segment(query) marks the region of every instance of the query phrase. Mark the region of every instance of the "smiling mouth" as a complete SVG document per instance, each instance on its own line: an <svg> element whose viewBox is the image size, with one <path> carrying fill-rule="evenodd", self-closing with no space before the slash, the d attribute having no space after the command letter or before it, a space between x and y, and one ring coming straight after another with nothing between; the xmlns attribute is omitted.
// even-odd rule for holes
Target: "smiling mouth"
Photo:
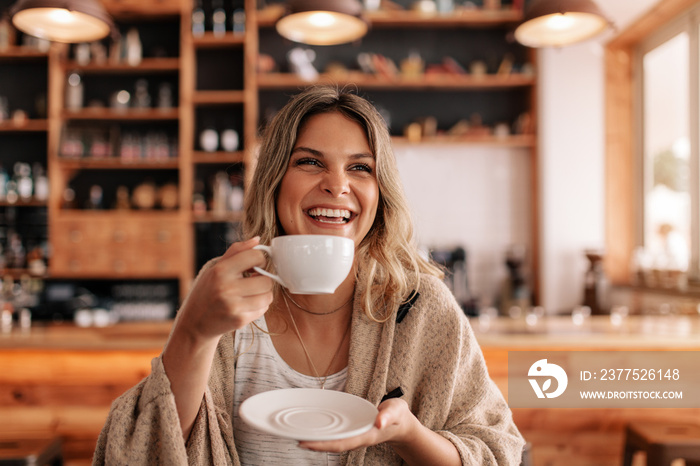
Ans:
<svg viewBox="0 0 700 466"><path fill-rule="evenodd" d="M306 213L315 220L322 223L335 224L344 224L349 222L353 215L351 211L344 209L311 208Z"/></svg>

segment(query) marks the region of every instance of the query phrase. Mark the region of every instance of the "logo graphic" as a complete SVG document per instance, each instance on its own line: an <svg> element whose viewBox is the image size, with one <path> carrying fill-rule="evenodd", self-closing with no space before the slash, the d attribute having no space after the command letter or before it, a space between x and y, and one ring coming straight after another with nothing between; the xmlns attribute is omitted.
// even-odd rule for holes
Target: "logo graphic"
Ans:
<svg viewBox="0 0 700 466"><path fill-rule="evenodd" d="M558 365L547 362L547 359L542 359L535 362L530 368L527 375L542 378L546 378L540 388L540 386L537 379L530 378L529 381L538 398L555 398L561 395L566 389L568 382L568 378L566 372ZM551 386L552 378L557 381L557 388L552 392L548 392Z"/></svg>

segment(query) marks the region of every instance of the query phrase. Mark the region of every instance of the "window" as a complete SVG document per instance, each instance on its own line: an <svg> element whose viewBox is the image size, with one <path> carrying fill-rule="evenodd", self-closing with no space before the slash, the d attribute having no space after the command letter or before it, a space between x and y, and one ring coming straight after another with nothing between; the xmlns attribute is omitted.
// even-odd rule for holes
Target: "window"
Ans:
<svg viewBox="0 0 700 466"><path fill-rule="evenodd" d="M637 248L632 258L634 268L641 270L683 271L694 277L700 276L697 259L700 255L700 217L698 198L700 194L698 156L698 124L700 120L698 98L700 86L698 68L698 17L690 11L638 45L636 54L640 80L637 96L640 119L637 123L639 168L638 176L639 196L636 233ZM654 282L653 274L646 285L666 285Z"/></svg>

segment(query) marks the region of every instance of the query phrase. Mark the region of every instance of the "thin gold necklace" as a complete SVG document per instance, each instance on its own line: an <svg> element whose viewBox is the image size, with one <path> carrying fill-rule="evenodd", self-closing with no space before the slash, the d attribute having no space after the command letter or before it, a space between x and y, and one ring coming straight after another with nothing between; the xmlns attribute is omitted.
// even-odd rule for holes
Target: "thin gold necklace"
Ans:
<svg viewBox="0 0 700 466"><path fill-rule="evenodd" d="M289 298L296 307L305 312L314 315L321 316L330 315L337 312L347 305L353 298L355 294L351 294L350 298L340 306L333 310L326 312L316 312L306 309L298 304L290 295L285 288L282 288L283 293Z"/></svg>
<svg viewBox="0 0 700 466"><path fill-rule="evenodd" d="M299 340L307 360L320 384L322 389L325 389L325 384L329 375L333 365L339 354L343 346L343 344L350 330L350 326L349 324L338 347L322 379L317 370L314 364L304 343L290 308L287 300L285 296L283 296L284 301L288 311L296 334Z"/></svg>

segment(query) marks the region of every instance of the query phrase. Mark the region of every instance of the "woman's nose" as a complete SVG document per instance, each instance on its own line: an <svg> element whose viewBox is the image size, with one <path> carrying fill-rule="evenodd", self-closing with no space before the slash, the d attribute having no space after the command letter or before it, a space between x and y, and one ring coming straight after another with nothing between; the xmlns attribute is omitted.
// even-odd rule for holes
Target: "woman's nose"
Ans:
<svg viewBox="0 0 700 466"><path fill-rule="evenodd" d="M327 171L322 181L321 188L325 191L334 196L338 196L349 193L350 187L349 178L343 169L343 171Z"/></svg>

